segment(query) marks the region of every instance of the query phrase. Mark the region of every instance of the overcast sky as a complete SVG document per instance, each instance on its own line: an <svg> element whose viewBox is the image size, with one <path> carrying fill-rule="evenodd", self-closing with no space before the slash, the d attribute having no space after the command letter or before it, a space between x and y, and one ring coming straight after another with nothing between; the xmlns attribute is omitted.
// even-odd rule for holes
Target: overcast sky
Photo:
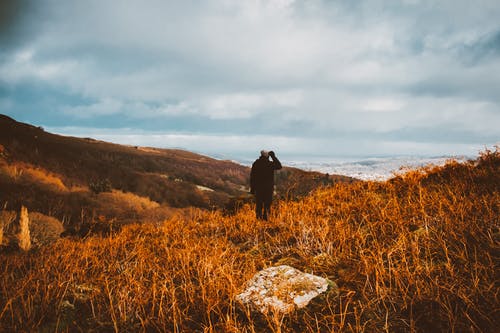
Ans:
<svg viewBox="0 0 500 333"><path fill-rule="evenodd" d="M480 149L500 143L500 4L499 0L373 1L280 0L148 1L49 1L0 1L0 112L58 133L93 137L126 144L184 148L204 153L231 157L256 155L263 148L273 149L282 156L409 155L439 155L476 154Z"/></svg>

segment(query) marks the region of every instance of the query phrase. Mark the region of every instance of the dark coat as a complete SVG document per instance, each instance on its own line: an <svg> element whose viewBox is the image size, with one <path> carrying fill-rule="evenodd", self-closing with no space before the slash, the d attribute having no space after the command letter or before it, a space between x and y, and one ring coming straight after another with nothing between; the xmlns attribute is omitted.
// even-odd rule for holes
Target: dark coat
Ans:
<svg viewBox="0 0 500 333"><path fill-rule="evenodd" d="M278 170L282 168L280 161L276 157L272 157L272 161L268 160L268 158L262 156L254 162L252 166L250 178L251 192L257 194L257 195L262 194L272 194L274 189L274 170Z"/></svg>

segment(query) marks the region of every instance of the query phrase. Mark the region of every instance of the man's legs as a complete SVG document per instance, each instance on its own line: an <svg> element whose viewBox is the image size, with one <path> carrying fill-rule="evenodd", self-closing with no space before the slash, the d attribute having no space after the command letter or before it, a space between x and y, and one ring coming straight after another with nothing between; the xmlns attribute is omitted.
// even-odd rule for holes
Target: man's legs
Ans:
<svg viewBox="0 0 500 333"><path fill-rule="evenodd" d="M267 221L268 219L268 214L270 213L271 203L272 202L270 198L269 200L265 200L263 204L263 214L262 218Z"/></svg>
<svg viewBox="0 0 500 333"><path fill-rule="evenodd" d="M268 220L268 216L270 212L270 210L272 199L272 192L266 192L268 191L264 192L256 193L256 218L259 219Z"/></svg>
<svg viewBox="0 0 500 333"><path fill-rule="evenodd" d="M256 200L256 217L257 219L261 219L263 218L263 214L264 202L262 195L258 195L258 194L255 196Z"/></svg>

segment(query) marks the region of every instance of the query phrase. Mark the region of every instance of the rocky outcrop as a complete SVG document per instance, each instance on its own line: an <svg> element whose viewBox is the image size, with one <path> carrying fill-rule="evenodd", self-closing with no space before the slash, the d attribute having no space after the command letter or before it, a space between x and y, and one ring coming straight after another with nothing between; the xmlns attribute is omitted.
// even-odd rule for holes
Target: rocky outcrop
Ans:
<svg viewBox="0 0 500 333"><path fill-rule="evenodd" d="M290 266L284 265L272 267L263 270L254 275L246 284L244 291L237 295L236 299L244 305L252 309L265 314L270 312L289 313L297 309L306 307L312 299L332 288L336 288L335 283L324 278L315 275L302 272Z"/></svg>

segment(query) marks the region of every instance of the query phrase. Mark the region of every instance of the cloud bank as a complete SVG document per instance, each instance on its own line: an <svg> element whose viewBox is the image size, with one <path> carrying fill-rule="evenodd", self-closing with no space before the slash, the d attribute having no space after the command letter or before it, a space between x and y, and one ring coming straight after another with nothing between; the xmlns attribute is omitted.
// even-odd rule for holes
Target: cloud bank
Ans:
<svg viewBox="0 0 500 333"><path fill-rule="evenodd" d="M115 1L65 2L47 1L23 1L5 8L11 15L0 18L0 40L5 46L0 52L0 110L20 120L40 124L66 134L97 135L101 138L123 143L162 146L178 146L202 152L231 155L255 152L267 147L298 155L437 154L472 154L482 147L499 143L500 103L500 6L497 1L361 1L357 2L272 0L268 1L126 1L118 5Z"/></svg>

